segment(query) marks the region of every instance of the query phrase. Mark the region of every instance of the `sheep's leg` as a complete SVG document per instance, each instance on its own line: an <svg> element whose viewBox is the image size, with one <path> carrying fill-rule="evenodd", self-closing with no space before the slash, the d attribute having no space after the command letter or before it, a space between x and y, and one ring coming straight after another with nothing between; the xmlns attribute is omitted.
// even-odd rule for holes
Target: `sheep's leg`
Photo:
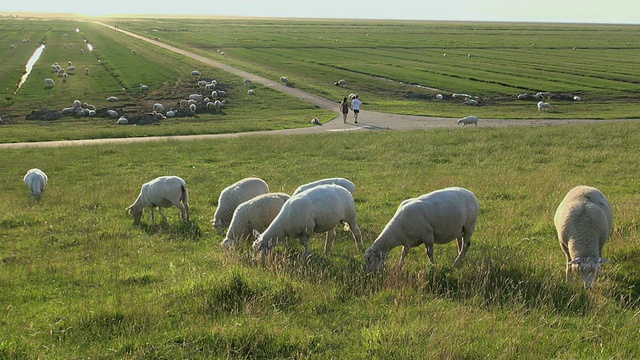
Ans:
<svg viewBox="0 0 640 360"><path fill-rule="evenodd" d="M188 209L187 207L182 205L182 203L178 202L174 204L180 211L180 217L182 222L188 222Z"/></svg>
<svg viewBox="0 0 640 360"><path fill-rule="evenodd" d="M409 252L410 247L408 246L403 246L403 251L402 249L401 257L399 261L398 267L400 270L403 266L404 261Z"/></svg>
<svg viewBox="0 0 640 360"><path fill-rule="evenodd" d="M568 263L573 259L571 259L570 254L568 248L565 244L561 242L561 247L563 252L564 252L566 259L565 281L569 283L570 277L570 275L572 271L572 267L573 266Z"/></svg>
<svg viewBox="0 0 640 360"><path fill-rule="evenodd" d="M150 209L151 221L152 223L155 222L155 207L152 206Z"/></svg>
<svg viewBox="0 0 640 360"><path fill-rule="evenodd" d="M434 249L434 245L433 243L429 244L425 243L426 252L428 257L431 264L435 264L433 255Z"/></svg>
<svg viewBox="0 0 640 360"><path fill-rule="evenodd" d="M162 221L163 223L167 223L167 219L161 207L158 207L158 211L162 217Z"/></svg>
<svg viewBox="0 0 640 360"><path fill-rule="evenodd" d="M325 256L330 256L332 251L332 243L336 236L336 233L335 228L332 229L326 232L325 252Z"/></svg>
<svg viewBox="0 0 640 360"><path fill-rule="evenodd" d="M349 223L349 224L354 240L359 251L362 252L364 251L363 245L362 236L361 232L356 222L355 221L351 223Z"/></svg>
<svg viewBox="0 0 640 360"><path fill-rule="evenodd" d="M300 236L300 241L304 248L304 254L303 252L304 257L306 257L310 255L309 245L310 235L308 234L304 234Z"/></svg>
<svg viewBox="0 0 640 360"><path fill-rule="evenodd" d="M459 266L460 263L464 258L469 247L470 247L472 234L473 234L473 228L468 230L467 226L463 226L462 232L462 236L456 239L457 241L459 253L456 259L453 264L454 267Z"/></svg>

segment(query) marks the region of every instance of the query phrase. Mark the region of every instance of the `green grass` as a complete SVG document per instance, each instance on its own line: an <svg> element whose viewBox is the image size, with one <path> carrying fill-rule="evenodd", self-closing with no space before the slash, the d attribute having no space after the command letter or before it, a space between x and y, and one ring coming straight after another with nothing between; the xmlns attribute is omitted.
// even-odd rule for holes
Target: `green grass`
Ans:
<svg viewBox="0 0 640 360"><path fill-rule="evenodd" d="M315 358L500 358L632 358L638 353L639 243L636 167L639 160L640 123L617 123L569 126L357 132L283 137L271 136L199 141L2 150L0 183L4 189L0 207L0 358L149 358ZM358 253L348 232L339 231L332 258L322 256L323 240L319 235L310 241L314 255L304 260L297 240L278 247L267 261L256 261L249 245L231 252L219 246L222 236L209 227L219 193L227 185L249 175L264 178L273 191L291 192L300 184L323 177L343 176L356 182L356 207L365 245L370 245L403 200L447 186L462 186L476 193L482 208L472 247L460 269L450 267L457 253L453 243L435 247L436 266L430 266L423 249L412 249L403 270L396 269L400 249L393 250L385 271L372 277L364 274L362 255ZM568 190L579 184L595 186L607 196L613 207L615 228L603 255L613 260L589 292L578 281L564 282L564 256L558 246L552 219L555 209ZM185 178L190 190L192 223L179 224L177 209L167 209L168 224L151 224L147 211L139 228L123 209L134 201L143 182L167 173ZM20 178L31 167L41 167L50 177L42 203L34 204Z"/></svg>

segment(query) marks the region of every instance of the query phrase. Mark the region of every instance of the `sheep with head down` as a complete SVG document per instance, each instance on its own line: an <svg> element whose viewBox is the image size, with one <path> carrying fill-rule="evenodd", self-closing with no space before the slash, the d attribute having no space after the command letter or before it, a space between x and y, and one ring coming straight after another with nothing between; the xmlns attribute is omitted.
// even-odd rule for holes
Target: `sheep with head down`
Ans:
<svg viewBox="0 0 640 360"><path fill-rule="evenodd" d="M140 223L144 208L150 208L152 222L155 221L154 211L157 207L165 224L167 220L162 208L174 206L180 210L180 217L183 222L189 222L189 211L188 192L186 182L181 178L177 176L160 176L142 185L140 192L134 203L125 209L134 217L134 224Z"/></svg>
<svg viewBox="0 0 640 360"><path fill-rule="evenodd" d="M37 202L41 201L43 193L45 192L48 179L47 175L41 170L36 168L28 170L28 171L23 178L24 183L25 183L31 192L30 194Z"/></svg>
<svg viewBox="0 0 640 360"><path fill-rule="evenodd" d="M239 205L244 202L250 200L259 195L269 193L269 188L267 183L262 179L254 177L249 177L240 180L228 186L221 191L218 200L218 205L214 214L214 218L211 222L214 227L219 229L228 227L231 222L234 212Z"/></svg>
<svg viewBox="0 0 640 360"><path fill-rule="evenodd" d="M590 288L601 268L601 264L610 261L601 257L604 246L608 239L613 228L613 215L611 207L607 199L598 189L587 186L577 186L570 190L557 208L554 218L554 222L561 248L566 258L566 280L569 281L570 272L578 272L586 288Z"/></svg>
<svg viewBox="0 0 640 360"><path fill-rule="evenodd" d="M425 245L427 255L431 263L434 263L433 250L435 244L444 244L456 239L458 247L458 255L452 266L458 266L464 258L471 243L471 239L476 227L479 213L479 203L475 195L467 189L456 187L452 187L439 190L414 198L407 199L402 202L394 215L371 246L366 250L364 255L366 268L369 273L377 271L383 264L390 251L397 246L403 246L399 266L401 267L408 253L410 248Z"/></svg>
<svg viewBox="0 0 640 360"><path fill-rule="evenodd" d="M253 198L240 204L235 210L225 238L221 245L225 247L237 246L239 242L244 241L253 235L253 231L263 232L271 223L278 214L284 204L290 197L287 193L266 193Z"/></svg>
<svg viewBox="0 0 640 360"><path fill-rule="evenodd" d="M309 254L309 241L313 233L327 232L325 247L325 255L330 255L336 226L342 223L348 224L359 251L363 250L362 236L357 224L357 217L354 198L349 191L339 185L329 184L314 187L293 196L285 203L279 213L266 230L262 233L254 231L255 240L252 248L264 255L280 242L290 238L299 238L305 249L305 254Z"/></svg>

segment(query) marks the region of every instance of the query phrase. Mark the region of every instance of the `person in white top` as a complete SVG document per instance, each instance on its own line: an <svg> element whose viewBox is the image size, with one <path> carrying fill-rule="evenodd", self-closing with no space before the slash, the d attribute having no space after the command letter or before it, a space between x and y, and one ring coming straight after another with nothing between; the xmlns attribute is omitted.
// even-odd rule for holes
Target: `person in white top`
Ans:
<svg viewBox="0 0 640 360"><path fill-rule="evenodd" d="M359 98L359 95L356 95L354 99L352 100L351 105L351 109L353 110L354 114L355 123L358 123L358 117L360 109L361 101Z"/></svg>

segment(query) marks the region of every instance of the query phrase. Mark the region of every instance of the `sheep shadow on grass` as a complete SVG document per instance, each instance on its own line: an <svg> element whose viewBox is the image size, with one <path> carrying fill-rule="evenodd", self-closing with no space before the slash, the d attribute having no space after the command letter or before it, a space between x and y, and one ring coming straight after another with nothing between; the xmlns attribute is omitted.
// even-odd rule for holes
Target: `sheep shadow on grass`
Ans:
<svg viewBox="0 0 640 360"><path fill-rule="evenodd" d="M162 222L150 223L141 223L137 226L149 235L165 235L169 241L182 241L186 240L191 241L196 241L202 238L202 231L197 223L193 221L186 222L181 222L178 224L171 224Z"/></svg>

